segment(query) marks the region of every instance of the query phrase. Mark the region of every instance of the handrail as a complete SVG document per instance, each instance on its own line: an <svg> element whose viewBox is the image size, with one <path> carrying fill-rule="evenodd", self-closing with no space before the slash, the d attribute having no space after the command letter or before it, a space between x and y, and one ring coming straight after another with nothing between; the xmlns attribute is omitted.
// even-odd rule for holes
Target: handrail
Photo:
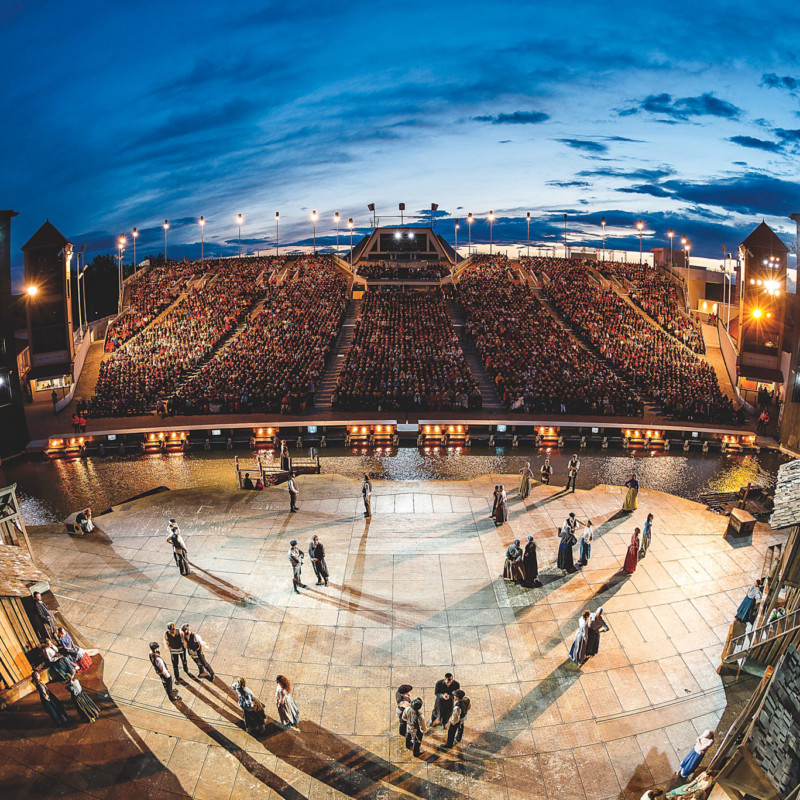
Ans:
<svg viewBox="0 0 800 800"><path fill-rule="evenodd" d="M786 634L800 629L800 608L788 614L780 617L757 628L733 638L729 641L723 656L723 662L737 659L741 653L774 640ZM793 624L788 624L791 619ZM742 646L738 647L741 642Z"/></svg>

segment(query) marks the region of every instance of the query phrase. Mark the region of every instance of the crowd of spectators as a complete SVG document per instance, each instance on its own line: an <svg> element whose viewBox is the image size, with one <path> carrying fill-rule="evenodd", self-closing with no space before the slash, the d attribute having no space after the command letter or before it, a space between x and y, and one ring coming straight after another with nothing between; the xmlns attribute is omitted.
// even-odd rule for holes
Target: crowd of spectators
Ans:
<svg viewBox="0 0 800 800"><path fill-rule="evenodd" d="M170 262L165 265L144 270L130 280L126 289L126 306L124 311L109 324L105 344L105 352L113 352L151 323L160 313L175 301L190 280L213 266L210 262Z"/></svg>
<svg viewBox="0 0 800 800"><path fill-rule="evenodd" d="M266 290L256 280L272 259L248 258L219 261L216 265L207 264L206 268L216 271L202 286L194 286L161 318L125 342L101 363L95 394L88 406L91 416L115 416L146 413L156 402L169 396L181 379L199 363L218 343L220 339L232 331L254 303L263 297Z"/></svg>
<svg viewBox="0 0 800 800"><path fill-rule="evenodd" d="M721 391L713 367L657 327L649 323L613 291L600 287L588 277L584 266L561 259L538 259L538 272L547 276L545 291L563 317L570 321L610 367L636 390L661 406L665 413L678 420L730 423L743 421L743 414Z"/></svg>
<svg viewBox="0 0 800 800"><path fill-rule="evenodd" d="M611 261L593 261L589 263L607 279L616 279L626 289L631 300L654 320L662 329L695 352L705 354L705 345L699 322L687 312L678 284L659 269L646 264ZM548 264L579 265L585 263L578 259L537 258L521 259L537 274Z"/></svg>
<svg viewBox="0 0 800 800"><path fill-rule="evenodd" d="M468 331L502 402L510 412L636 416L643 413L642 403L625 383L569 335L527 286L515 281L506 256L478 256L458 282L458 300L466 315Z"/></svg>
<svg viewBox="0 0 800 800"><path fill-rule="evenodd" d="M358 267L358 274L369 280L438 280L449 274L450 268L445 264L433 263L406 265L382 261L366 263Z"/></svg>
<svg viewBox="0 0 800 800"><path fill-rule="evenodd" d="M404 292L385 289L365 293L359 318L356 323L353 342L332 397L333 407L357 410L461 410L481 408L482 399L450 320L444 297L440 290L424 292Z"/></svg>
<svg viewBox="0 0 800 800"><path fill-rule="evenodd" d="M307 255L295 261L288 280L270 286L263 306L247 320L242 331L229 342L180 389L173 402L173 409L183 413L250 412L284 413L303 412L311 405L326 359L338 334L346 305L347 283L342 273L334 267L330 255Z"/></svg>

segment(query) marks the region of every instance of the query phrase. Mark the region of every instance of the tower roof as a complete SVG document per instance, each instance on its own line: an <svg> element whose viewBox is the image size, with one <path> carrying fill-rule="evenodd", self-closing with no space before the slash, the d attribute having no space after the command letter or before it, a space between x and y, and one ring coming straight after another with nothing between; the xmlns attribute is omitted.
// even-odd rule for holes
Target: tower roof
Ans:
<svg viewBox="0 0 800 800"><path fill-rule="evenodd" d="M35 249L55 247L62 247L69 242L48 219L20 250L24 252Z"/></svg>
<svg viewBox="0 0 800 800"><path fill-rule="evenodd" d="M742 243L745 247L762 249L782 253L788 253L788 248L780 238L775 233L763 220L746 239Z"/></svg>

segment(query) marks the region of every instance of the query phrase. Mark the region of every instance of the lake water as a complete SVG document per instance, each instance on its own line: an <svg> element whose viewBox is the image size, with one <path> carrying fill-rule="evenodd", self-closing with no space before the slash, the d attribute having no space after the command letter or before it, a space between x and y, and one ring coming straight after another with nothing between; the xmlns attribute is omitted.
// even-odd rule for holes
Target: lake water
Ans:
<svg viewBox="0 0 800 800"><path fill-rule="evenodd" d="M160 485L173 489L235 487L234 453L225 450L185 454L109 456L71 460L59 459L16 462L0 467L0 485L16 484L27 524L51 524L88 505L97 512ZM749 482L761 486L774 485L778 467L790 459L774 449L751 455L729 455L692 453L628 453L590 448L579 453L581 468L577 486L588 488L600 483L623 484L634 470L643 485L695 500L705 492L734 491ZM294 457L307 457L319 451L322 471L359 479L365 471L382 480L457 480L474 478L485 474L518 473L529 459L536 476L544 455L531 449L493 448L481 444L463 452L427 452L412 446L384 453L358 448L291 449ZM554 471L552 485L566 484L566 464L573 452L566 450L549 454ZM242 462L253 460L249 453L238 453Z"/></svg>

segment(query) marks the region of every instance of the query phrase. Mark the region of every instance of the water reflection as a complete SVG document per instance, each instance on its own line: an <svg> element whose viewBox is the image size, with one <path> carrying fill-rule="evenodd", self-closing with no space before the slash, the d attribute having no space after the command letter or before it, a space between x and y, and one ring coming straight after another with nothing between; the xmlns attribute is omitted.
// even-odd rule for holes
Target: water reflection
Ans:
<svg viewBox="0 0 800 800"><path fill-rule="evenodd" d="M84 459L12 463L0 469L0 485L17 482L24 513L29 524L50 524L64 519L70 513L88 505L97 512L155 487L214 489L234 486L233 453L226 451L95 457ZM790 459L774 450L751 455L729 455L693 453L626 453L590 449L580 452L581 466L578 487L590 487L599 483L622 484L635 470L644 487L652 487L694 500L706 492L733 491L750 482L760 486L773 485L779 465ZM319 451L323 471L358 478L365 472L385 480L450 480L469 479L492 473L518 473L529 459L536 475L546 453L528 449L475 447L462 451L433 448L378 449L330 447ZM566 465L573 451L549 452L554 472L553 485L566 483ZM291 448L295 457L310 457L316 450ZM241 461L252 461L252 454L239 453Z"/></svg>

